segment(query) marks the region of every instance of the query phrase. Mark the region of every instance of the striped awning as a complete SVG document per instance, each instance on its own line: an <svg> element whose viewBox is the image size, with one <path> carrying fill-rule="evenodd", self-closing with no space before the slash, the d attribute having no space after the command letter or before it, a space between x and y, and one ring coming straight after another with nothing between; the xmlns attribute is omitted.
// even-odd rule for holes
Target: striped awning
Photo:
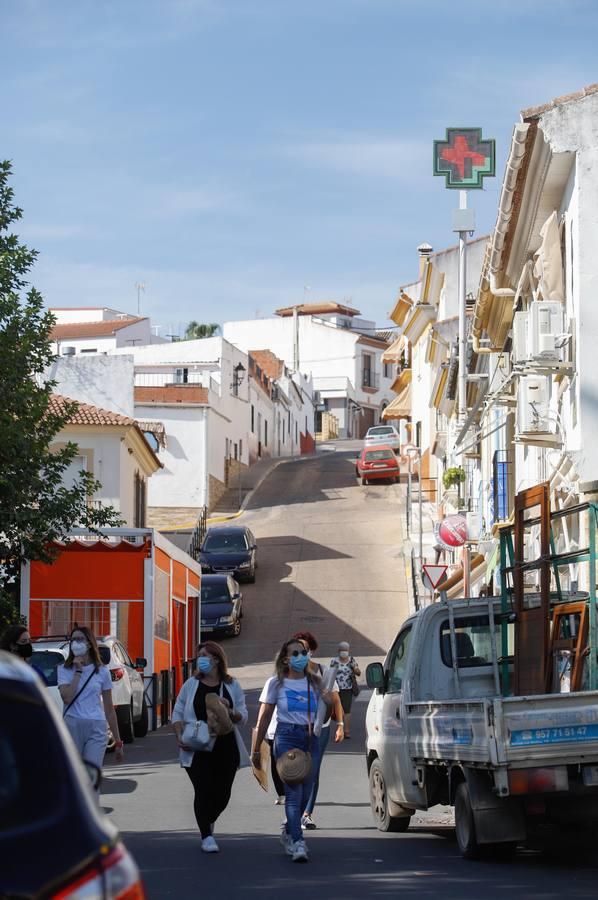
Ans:
<svg viewBox="0 0 598 900"><path fill-rule="evenodd" d="M386 350L382 353L382 363L398 363L404 351L406 343L405 339L403 335L399 335Z"/></svg>
<svg viewBox="0 0 598 900"><path fill-rule="evenodd" d="M407 417L411 417L411 384L409 383L404 388L391 402L383 411L380 418L385 421Z"/></svg>
<svg viewBox="0 0 598 900"><path fill-rule="evenodd" d="M145 433L148 432L152 433L160 446L166 447L166 433L164 424L162 422L145 420L138 420L137 424L141 431Z"/></svg>

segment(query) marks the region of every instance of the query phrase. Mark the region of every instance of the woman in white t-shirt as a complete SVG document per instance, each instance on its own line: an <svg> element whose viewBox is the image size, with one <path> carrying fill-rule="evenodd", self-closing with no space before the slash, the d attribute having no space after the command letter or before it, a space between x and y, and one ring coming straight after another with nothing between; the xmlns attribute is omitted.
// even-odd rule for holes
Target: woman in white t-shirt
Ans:
<svg viewBox="0 0 598 900"><path fill-rule="evenodd" d="M64 721L83 759L94 764L101 769L107 742L107 722L116 742L116 759L119 763L123 757L123 744L120 738L117 719L112 698L112 683L109 669L101 661L96 639L92 631L84 626L76 626L71 633L69 654L64 664L57 669L57 679L60 694L64 704Z"/></svg>
<svg viewBox="0 0 598 900"><path fill-rule="evenodd" d="M260 708L253 746L252 763L256 768L260 768L260 754L258 749L265 737L274 711L277 715L277 724L274 739L274 750L276 759L289 750L298 749L312 752L312 768L310 777L301 784L285 784L285 803L286 819L281 838L285 851L297 862L304 862L308 860L307 850L302 834L301 819L310 795L319 757L319 742L312 732L320 696L330 705L332 695L321 691L321 677L307 672L310 655L306 645L300 640L292 639L284 643L275 660L276 674L266 682L260 698Z"/></svg>

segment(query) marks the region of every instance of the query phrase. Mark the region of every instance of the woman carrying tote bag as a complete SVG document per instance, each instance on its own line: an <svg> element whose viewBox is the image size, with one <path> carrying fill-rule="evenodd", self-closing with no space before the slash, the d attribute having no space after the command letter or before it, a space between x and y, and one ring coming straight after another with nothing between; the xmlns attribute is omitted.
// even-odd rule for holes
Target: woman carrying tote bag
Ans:
<svg viewBox="0 0 598 900"><path fill-rule="evenodd" d="M319 758L319 742L312 732L320 696L330 705L331 695L320 690L321 679L318 675L307 672L310 655L306 646L301 640L291 639L282 645L275 662L276 674L266 682L260 698L260 708L252 749L252 764L259 769L261 765L260 747L275 709L277 714L277 724L274 739L274 750L278 771L285 784L285 801L286 821L280 838L285 851L296 862L306 862L308 858L307 848L302 835L301 818L311 792Z"/></svg>
<svg viewBox="0 0 598 900"><path fill-rule="evenodd" d="M211 853L218 852L219 848L213 836L214 824L229 803L232 787L237 769L250 765L250 759L236 725L247 721L247 711L244 694L238 682L228 674L227 661L223 650L219 644L209 641L198 646L197 669L181 688L174 707L172 722L178 745L181 765L185 769L194 787L194 812L202 840L202 851Z"/></svg>

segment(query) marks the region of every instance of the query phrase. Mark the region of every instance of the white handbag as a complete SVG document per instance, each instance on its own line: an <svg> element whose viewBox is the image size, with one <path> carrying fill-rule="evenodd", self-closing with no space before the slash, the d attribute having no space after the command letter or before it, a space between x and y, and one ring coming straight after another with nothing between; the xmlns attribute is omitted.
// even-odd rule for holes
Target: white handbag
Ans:
<svg viewBox="0 0 598 900"><path fill-rule="evenodd" d="M202 720L197 720L186 723L182 735L182 742L188 747L195 752L209 752L213 750L217 735L211 734L207 722ZM219 697L223 697L223 683L221 683Z"/></svg>
<svg viewBox="0 0 598 900"><path fill-rule="evenodd" d="M217 737L210 734L207 722L200 720L187 723L184 728L182 735L182 742L193 751L201 751L208 752L212 750Z"/></svg>

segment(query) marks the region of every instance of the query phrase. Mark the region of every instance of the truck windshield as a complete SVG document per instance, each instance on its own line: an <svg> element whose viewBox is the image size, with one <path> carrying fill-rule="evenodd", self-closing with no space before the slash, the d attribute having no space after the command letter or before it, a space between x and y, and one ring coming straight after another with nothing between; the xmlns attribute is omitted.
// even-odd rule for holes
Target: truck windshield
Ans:
<svg viewBox="0 0 598 900"><path fill-rule="evenodd" d="M471 667L488 666L492 664L491 636L488 616L481 615L457 619L455 623L455 633L458 665L460 668ZM441 624L440 635L441 658L446 667L452 667L453 663L450 636L450 627L448 619ZM495 631L497 655L501 656L501 627L499 623L495 623ZM509 623L509 653L513 642L513 624Z"/></svg>

